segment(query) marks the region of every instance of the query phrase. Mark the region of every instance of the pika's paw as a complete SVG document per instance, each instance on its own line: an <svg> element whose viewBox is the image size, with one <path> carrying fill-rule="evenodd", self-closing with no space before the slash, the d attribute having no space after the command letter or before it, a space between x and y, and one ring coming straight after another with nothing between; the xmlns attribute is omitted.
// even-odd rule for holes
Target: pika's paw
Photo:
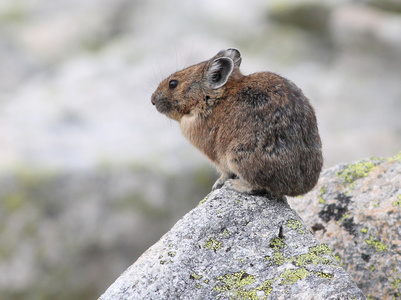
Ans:
<svg viewBox="0 0 401 300"><path fill-rule="evenodd" d="M228 180L233 179L237 179L238 177L238 176L232 173L223 173L220 177L214 184L212 188L212 190L220 189L225 183Z"/></svg>
<svg viewBox="0 0 401 300"><path fill-rule="evenodd" d="M227 179L225 179L219 178L214 184L212 188L212 190L220 189L223 186Z"/></svg>

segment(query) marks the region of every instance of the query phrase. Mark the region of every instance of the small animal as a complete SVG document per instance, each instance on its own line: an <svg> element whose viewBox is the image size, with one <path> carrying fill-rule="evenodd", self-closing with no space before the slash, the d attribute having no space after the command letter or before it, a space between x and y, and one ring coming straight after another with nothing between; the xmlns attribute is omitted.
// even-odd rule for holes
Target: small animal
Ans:
<svg viewBox="0 0 401 300"><path fill-rule="evenodd" d="M302 92L294 83L276 74L269 72L256 73L245 76L239 70L242 58L238 49L230 48L219 52L211 59L178 71L162 81L152 96L151 101L158 111L179 122L182 134L214 163L221 175L212 188L217 189L224 185L237 191L251 194L265 192L277 197L302 195L311 190L317 182L323 163L321 144L314 109Z"/></svg>

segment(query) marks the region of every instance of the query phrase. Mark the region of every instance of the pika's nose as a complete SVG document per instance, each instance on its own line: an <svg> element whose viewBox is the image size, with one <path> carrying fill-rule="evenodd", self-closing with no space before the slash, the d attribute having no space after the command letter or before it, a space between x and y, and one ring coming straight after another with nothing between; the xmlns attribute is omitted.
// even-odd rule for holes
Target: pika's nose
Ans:
<svg viewBox="0 0 401 300"><path fill-rule="evenodd" d="M163 97L161 93L159 92L154 92L152 95L151 99L151 103L154 105L156 105L157 102L160 101L161 98Z"/></svg>

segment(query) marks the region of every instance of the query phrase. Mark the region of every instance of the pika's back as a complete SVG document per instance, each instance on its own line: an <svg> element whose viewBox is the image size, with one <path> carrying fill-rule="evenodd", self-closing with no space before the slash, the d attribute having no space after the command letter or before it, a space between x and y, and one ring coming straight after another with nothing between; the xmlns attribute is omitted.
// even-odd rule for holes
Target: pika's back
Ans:
<svg viewBox="0 0 401 300"><path fill-rule="evenodd" d="M244 192L248 192L264 190L276 196L288 195L293 196L306 193L316 184L323 164L320 139L314 110L300 89L289 80L270 72L255 73L247 76L242 75L239 69L241 58L239 51L234 48L219 52L214 58L171 75L162 83L152 97L152 101L159 111L180 122L181 128L185 137L208 157L216 166L222 175L213 188L218 188L228 180L231 188Z"/></svg>

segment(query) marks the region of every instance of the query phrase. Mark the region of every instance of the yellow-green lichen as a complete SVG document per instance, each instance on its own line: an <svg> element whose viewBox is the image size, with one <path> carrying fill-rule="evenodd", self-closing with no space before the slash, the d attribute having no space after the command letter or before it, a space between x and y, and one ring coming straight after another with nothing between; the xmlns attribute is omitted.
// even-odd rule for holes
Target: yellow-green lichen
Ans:
<svg viewBox="0 0 401 300"><path fill-rule="evenodd" d="M336 224L340 224L351 215L349 214L345 214L343 215L342 215L341 219L336 222Z"/></svg>
<svg viewBox="0 0 401 300"><path fill-rule="evenodd" d="M232 233L226 229L224 229L222 233L223 237L226 238L232 235Z"/></svg>
<svg viewBox="0 0 401 300"><path fill-rule="evenodd" d="M287 262L289 262L298 266L303 266L311 264L315 265L320 264L331 265L333 261L329 258L324 257L325 255L332 256L332 252L330 248L326 244L322 244L309 248L309 252L305 254L298 255L290 258L287 258L279 251L287 245L279 238L275 238L270 242L270 247L274 249L274 252L271 257L272 261L277 265L281 265ZM270 261L270 258L265 257L264 261Z"/></svg>
<svg viewBox="0 0 401 300"><path fill-rule="evenodd" d="M334 274L322 272L315 272L315 274L322 278L330 279L334 277Z"/></svg>
<svg viewBox="0 0 401 300"><path fill-rule="evenodd" d="M292 270L294 269L287 269L279 276L284 279L282 281L280 284L281 285L295 284L298 281L305 278L312 273L308 271L304 268L299 268L299 269Z"/></svg>
<svg viewBox="0 0 401 300"><path fill-rule="evenodd" d="M162 260L160 260L160 263L161 265L170 264L174 262L172 260L164 259Z"/></svg>
<svg viewBox="0 0 401 300"><path fill-rule="evenodd" d="M194 274L193 272L190 276L191 279L198 280L202 279L204 277L202 275L198 275L198 274L194 272Z"/></svg>
<svg viewBox="0 0 401 300"><path fill-rule="evenodd" d="M277 251L273 255L273 260L275 264L280 265L284 264L287 260L282 253Z"/></svg>
<svg viewBox="0 0 401 300"><path fill-rule="evenodd" d="M282 240L278 238L274 238L270 243L270 247L274 249L274 254L273 252L272 258L275 264L277 265L281 265L285 263L287 259L284 256L279 250L283 248L287 246L286 245Z"/></svg>
<svg viewBox="0 0 401 300"><path fill-rule="evenodd" d="M392 280L391 285L394 289L399 289L400 287L401 279L399 278L395 278L392 276L391 275Z"/></svg>
<svg viewBox="0 0 401 300"><path fill-rule="evenodd" d="M341 258L339 254L335 254L334 257L340 264L341 266L345 266L344 265L341 261Z"/></svg>
<svg viewBox="0 0 401 300"><path fill-rule="evenodd" d="M375 203L371 204L374 206L372 207L378 207L380 203L380 201L381 200L377 199L376 198Z"/></svg>
<svg viewBox="0 0 401 300"><path fill-rule="evenodd" d="M276 278L272 278L274 279L269 279L264 281L260 287L256 288L256 291L263 291L265 294L264 300L268 298L267 297L272 291L273 290L272 285Z"/></svg>
<svg viewBox="0 0 401 300"><path fill-rule="evenodd" d="M176 255L176 252L170 251L168 254L168 256L173 257Z"/></svg>
<svg viewBox="0 0 401 300"><path fill-rule="evenodd" d="M350 165L348 165L345 169L341 171L336 173L336 176L343 178L345 183L351 184L358 179L368 176L374 169L375 168L375 164L374 163L370 161L365 161L367 162L360 162Z"/></svg>
<svg viewBox="0 0 401 300"><path fill-rule="evenodd" d="M212 238L209 238L208 242L207 240L204 246L206 249L211 250L218 251L223 246L222 242L216 240Z"/></svg>
<svg viewBox="0 0 401 300"><path fill-rule="evenodd" d="M270 243L270 247L276 250L277 251L282 248L286 246L286 244L279 238L276 238L272 239Z"/></svg>
<svg viewBox="0 0 401 300"><path fill-rule="evenodd" d="M199 206L203 204L203 203L207 201L208 197L205 197L205 198L201 200L197 206Z"/></svg>
<svg viewBox="0 0 401 300"><path fill-rule="evenodd" d="M231 299L258 299L256 293L256 289L251 289L247 290L246 287L254 283L255 281L255 276L248 274L243 270L236 273L224 275L217 278L217 282L218 281L222 282L218 284L213 288L216 292L233 294Z"/></svg>
<svg viewBox="0 0 401 300"><path fill-rule="evenodd" d="M392 206L396 207L394 206L400 206L401 208L401 194L399 195L398 196L398 200L394 201L392 204Z"/></svg>
<svg viewBox="0 0 401 300"><path fill-rule="evenodd" d="M301 234L305 234L305 230L303 230L303 226L301 222L299 220L289 219L286 224L287 226Z"/></svg>
<svg viewBox="0 0 401 300"><path fill-rule="evenodd" d="M368 230L367 228L361 228L361 233L365 234L369 231Z"/></svg>
<svg viewBox="0 0 401 300"><path fill-rule="evenodd" d="M270 265L273 262L278 265L289 263L298 267L293 269L287 269L281 273L279 277L272 278L265 281L259 286L255 288L251 288L251 286L256 280L255 276L248 274L243 270L239 272L225 275L219 277L215 280L220 282L213 289L217 292L224 294L224 296L230 299L260 299L261 295L257 293L263 291L264 295L263 299L267 299L273 289L272 284L280 279L280 285L287 285L294 284L298 281L305 278L310 274L314 274L322 278L329 279L333 278L334 274L321 272L309 271L305 268L305 265L320 264L330 265L334 267L338 267L332 264L332 260L322 257L324 255L332 255L330 248L324 244L319 245L309 248L309 253L288 258L286 258L280 251L287 246L281 239L276 238L271 241L270 246L274 251L272 257L265 257L265 261Z"/></svg>
<svg viewBox="0 0 401 300"><path fill-rule="evenodd" d="M391 286L394 290L394 297L395 295L394 299L396 299L395 297L397 297L401 296L401 282L400 275L398 274L395 276L397 277L391 276ZM397 271L394 267L393 273L396 274L397 272Z"/></svg>
<svg viewBox="0 0 401 300"><path fill-rule="evenodd" d="M370 265L369 268L372 272L376 269L375 268L373 265Z"/></svg>
<svg viewBox="0 0 401 300"><path fill-rule="evenodd" d="M400 161L401 163L401 150L400 152L395 155L395 156L388 158L389 163L390 162L395 161Z"/></svg>
<svg viewBox="0 0 401 300"><path fill-rule="evenodd" d="M330 248L325 244L321 244L316 246L312 247L309 248L309 252L308 253L296 256L290 259L293 263L298 266L302 266L310 264L316 265L319 264L323 264L327 265L331 263L333 261L328 258L323 257L323 255L326 255L331 256L332 252Z"/></svg>
<svg viewBox="0 0 401 300"><path fill-rule="evenodd" d="M365 241L368 245L374 249L379 252L381 251L385 251L386 250L386 246L381 242L378 240L376 240L370 235L369 239L365 239Z"/></svg>
<svg viewBox="0 0 401 300"><path fill-rule="evenodd" d="M323 196L326 192L326 187L324 186L323 185L319 191L318 202L318 203L323 204L327 203L326 202L323 197Z"/></svg>
<svg viewBox="0 0 401 300"><path fill-rule="evenodd" d="M227 297L231 299L251 299L249 300L257 299L263 299L266 300L268 296L272 291L272 286L273 282L277 280L277 278L269 279L264 281L261 285L254 288L248 287L255 282L255 276L248 274L243 270L236 273L223 275L217 278L217 281L221 281L213 288L216 292L223 293ZM259 290L260 291L264 292L264 297L262 298L258 294Z"/></svg>
<svg viewBox="0 0 401 300"><path fill-rule="evenodd" d="M314 274L322 278L329 279L333 278L335 274L320 272L308 271L307 269L303 267L304 268L294 269L286 269L280 276L280 278L284 278L283 279L280 284L281 285L289 285L294 284L300 280L303 279L312 274Z"/></svg>

